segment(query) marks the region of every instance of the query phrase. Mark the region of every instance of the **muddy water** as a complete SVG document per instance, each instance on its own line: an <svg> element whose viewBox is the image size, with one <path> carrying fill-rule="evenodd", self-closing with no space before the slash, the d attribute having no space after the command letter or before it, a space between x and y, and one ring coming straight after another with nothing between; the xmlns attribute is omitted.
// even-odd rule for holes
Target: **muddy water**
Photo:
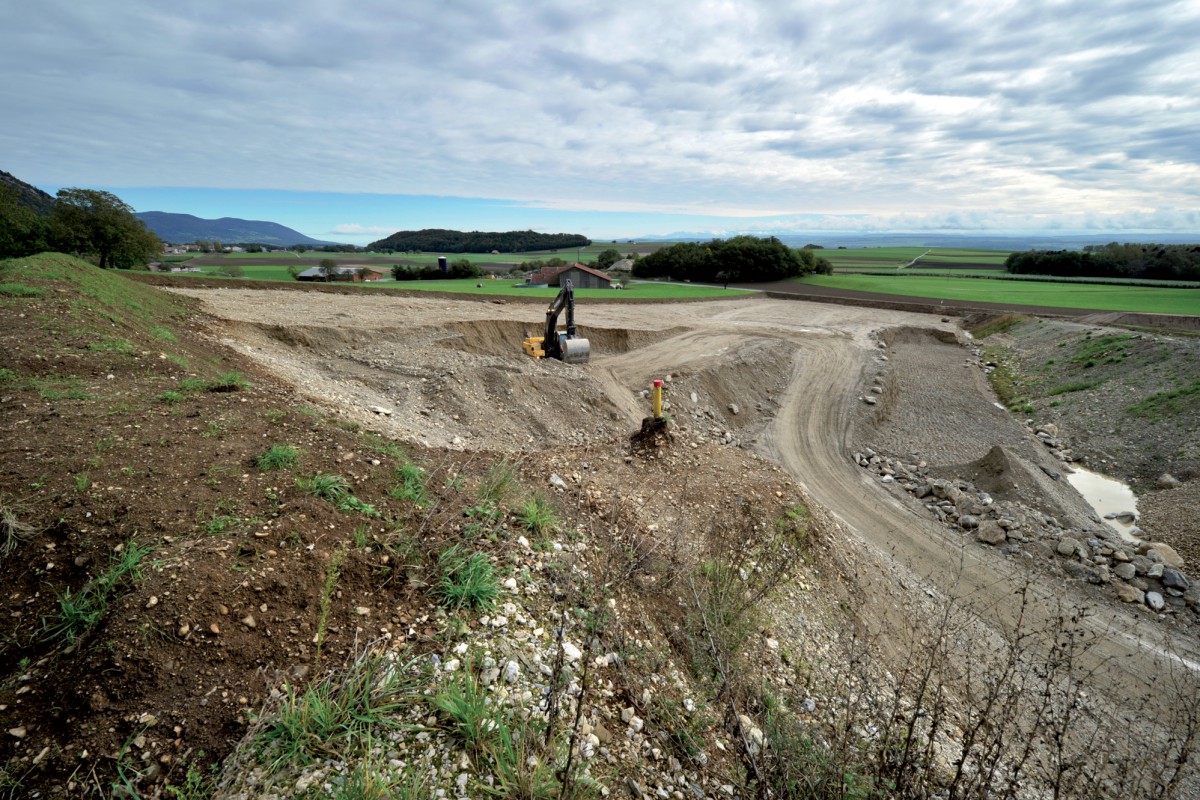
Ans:
<svg viewBox="0 0 1200 800"><path fill-rule="evenodd" d="M1103 519L1107 514L1128 511L1136 512L1136 497L1130 487L1122 482L1099 473L1092 472L1081 467L1075 467L1076 471L1066 477L1071 484ZM1141 541L1132 534L1133 523L1123 523L1114 519L1104 519L1106 523L1128 540L1134 542Z"/></svg>

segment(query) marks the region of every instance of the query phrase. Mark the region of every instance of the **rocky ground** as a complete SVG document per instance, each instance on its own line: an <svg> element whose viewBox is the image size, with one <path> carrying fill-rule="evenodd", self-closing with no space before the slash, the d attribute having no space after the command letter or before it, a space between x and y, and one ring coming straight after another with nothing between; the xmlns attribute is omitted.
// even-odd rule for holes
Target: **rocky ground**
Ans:
<svg viewBox="0 0 1200 800"><path fill-rule="evenodd" d="M986 382L994 354L969 348L954 319L766 300L654 306L596 305L578 314L596 357L584 368L528 360L516 345L541 322L538 305L223 289L167 294L56 256L29 265L1 264L3 284L30 288L0 296L3 547L8 615L0 632L0 791L12 797L779 796L884 796L1038 797L1042 778L1060 778L1067 797L1194 796L1200 788L1184 763L1195 731L1195 674L1145 647L1159 632L1191 642L1195 603L1182 538L1156 537L1149 510L1138 524L1170 548L1118 542L1054 473L1095 452L1066 416L1024 426L993 404ZM651 377L667 379L670 426L660 435L636 437ZM1113 636L1045 614L1041 593L1072 607L1111 608ZM1038 632L1007 629L1012 580L1023 580ZM912 565L958 559L955 583ZM327 475L341 479L341 491L321 493ZM1191 482L1186 460L1169 466Z"/></svg>

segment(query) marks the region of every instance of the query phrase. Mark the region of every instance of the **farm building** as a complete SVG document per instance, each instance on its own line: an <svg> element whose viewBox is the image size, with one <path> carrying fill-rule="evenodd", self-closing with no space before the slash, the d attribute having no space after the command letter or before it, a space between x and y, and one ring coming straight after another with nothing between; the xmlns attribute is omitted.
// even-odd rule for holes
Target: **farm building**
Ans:
<svg viewBox="0 0 1200 800"><path fill-rule="evenodd" d="M305 270L297 275L296 279L302 281L324 281L347 282L378 281L384 279L386 273L366 267L333 267L327 276L325 268L318 266Z"/></svg>
<svg viewBox="0 0 1200 800"><path fill-rule="evenodd" d="M590 267L576 263L565 267L550 267L531 273L527 280L528 284L545 284L549 286L561 286L564 279L571 280L574 288L610 288L613 279L606 274Z"/></svg>

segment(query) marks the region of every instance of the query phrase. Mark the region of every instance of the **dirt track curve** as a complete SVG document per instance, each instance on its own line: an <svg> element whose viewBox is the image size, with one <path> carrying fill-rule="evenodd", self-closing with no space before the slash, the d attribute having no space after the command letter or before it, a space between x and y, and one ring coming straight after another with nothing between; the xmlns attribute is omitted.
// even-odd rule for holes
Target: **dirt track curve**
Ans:
<svg viewBox="0 0 1200 800"><path fill-rule="evenodd" d="M573 424L602 436L633 430L646 409L636 393L656 377L671 375L672 413L682 419L697 395L718 424L737 432L739 443L781 463L863 545L851 559L862 563L862 582L874 585L864 609L885 625L925 599L964 603L977 614L984 634L1004 636L1017 624L1022 587L1033 602L1024 609L1024 627L1052 627L1062 606L1095 609L1087 624L1101 636L1080 667L1089 677L1092 697L1117 712L1129 698L1148 693L1166 705L1173 683L1200 681L1200 650L1192 638L1172 634L1149 614L1099 598L1088 585L1028 567L937 523L893 494L852 460L852 453L878 437L917 452L932 465L963 464L999 444L1025 453L1025 427L997 407L980 370L965 367L970 351L957 341L956 324L933 315L763 298L655 306L590 303L576 311L584 335L623 344L608 351L594 343L592 363L579 369L533 362L520 354L518 333L541 325L539 306L203 288L185 292L201 299L229 340L317 400L334 395L359 407L397 406L391 417L363 417L395 435L439 440L420 427L437 418L437 409L404 409L406 405L436 404L430 396L402 395L399 380L375 381L364 376L370 366L411 376L453 374L456 385L488 382L487 409L475 422L467 405L444 419L443 439L480 449L547 447L569 442ZM352 375L324 350L281 338L277 329L300 321L310 330L355 328L361 346L375 353ZM889 374L881 411L859 400L874 375ZM565 425L542 424L534 438L513 439L524 421L549 415L565 417ZM882 358L878 341L890 331L904 331ZM442 341L412 340L417 331L442 330ZM1081 509L1078 498L1059 498L1054 503ZM727 412L729 403L740 404L741 414ZM1028 445L1031 461L1041 449Z"/></svg>

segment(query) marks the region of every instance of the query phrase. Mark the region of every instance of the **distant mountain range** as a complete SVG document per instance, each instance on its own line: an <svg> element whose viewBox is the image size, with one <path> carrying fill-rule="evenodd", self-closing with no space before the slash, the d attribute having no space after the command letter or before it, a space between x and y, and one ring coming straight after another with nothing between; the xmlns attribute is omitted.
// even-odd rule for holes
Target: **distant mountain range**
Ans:
<svg viewBox="0 0 1200 800"><path fill-rule="evenodd" d="M157 211L147 211L134 214L154 233L165 242L176 244L192 243L198 240L217 240L224 244L259 244L286 247L299 244L314 246L328 245L337 243L311 238L278 223L230 218L207 220L192 215Z"/></svg>
<svg viewBox="0 0 1200 800"><path fill-rule="evenodd" d="M1034 249L1057 250L1079 250L1088 245L1102 245L1112 242L1131 243L1187 244L1200 243L1200 234L1157 234L1106 232L1089 234L1029 235L979 233L975 234L903 233L802 233L759 231L746 231L748 235L763 237L774 236L790 247L799 247L811 243L830 249L838 248L893 247L897 246L1012 251L1022 251ZM714 238L730 239L740 233L709 234L698 232L679 232L670 235L641 237L637 241L708 241Z"/></svg>
<svg viewBox="0 0 1200 800"><path fill-rule="evenodd" d="M40 216L48 215L56 199L47 193L27 183L4 171L0 171L0 185L10 188L17 193L17 201L32 210Z"/></svg>

